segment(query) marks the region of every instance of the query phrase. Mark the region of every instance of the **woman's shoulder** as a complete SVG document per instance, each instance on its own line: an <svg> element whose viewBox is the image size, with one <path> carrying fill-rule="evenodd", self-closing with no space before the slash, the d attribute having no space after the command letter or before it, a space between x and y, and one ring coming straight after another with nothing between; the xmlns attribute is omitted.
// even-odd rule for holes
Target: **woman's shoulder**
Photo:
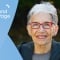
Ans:
<svg viewBox="0 0 60 60"><path fill-rule="evenodd" d="M28 50L32 48L33 46L33 42L32 41L27 43L23 43L19 45L18 44L18 49L19 51Z"/></svg>

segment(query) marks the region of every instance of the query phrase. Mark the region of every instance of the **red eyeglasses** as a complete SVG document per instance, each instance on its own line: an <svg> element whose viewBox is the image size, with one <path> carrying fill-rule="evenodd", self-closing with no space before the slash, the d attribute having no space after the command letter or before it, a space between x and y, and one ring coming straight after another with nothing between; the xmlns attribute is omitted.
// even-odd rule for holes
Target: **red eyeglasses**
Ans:
<svg viewBox="0 0 60 60"><path fill-rule="evenodd" d="M39 29L41 25L44 29L50 29L51 27L54 23L52 22L46 22L42 23L36 22L32 22L27 24L32 26L30 27L33 29Z"/></svg>

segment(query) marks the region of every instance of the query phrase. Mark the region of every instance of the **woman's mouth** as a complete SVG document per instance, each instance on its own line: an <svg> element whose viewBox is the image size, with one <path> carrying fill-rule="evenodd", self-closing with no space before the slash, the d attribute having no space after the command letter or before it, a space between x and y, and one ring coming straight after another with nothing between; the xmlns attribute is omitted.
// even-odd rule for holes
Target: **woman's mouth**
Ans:
<svg viewBox="0 0 60 60"><path fill-rule="evenodd" d="M37 35L36 38L41 39L46 39L47 37L47 35Z"/></svg>

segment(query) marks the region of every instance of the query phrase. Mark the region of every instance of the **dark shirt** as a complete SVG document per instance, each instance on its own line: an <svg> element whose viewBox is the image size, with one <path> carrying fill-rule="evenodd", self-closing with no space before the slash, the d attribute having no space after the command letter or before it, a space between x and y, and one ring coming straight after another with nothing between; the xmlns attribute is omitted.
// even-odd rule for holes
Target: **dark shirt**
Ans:
<svg viewBox="0 0 60 60"><path fill-rule="evenodd" d="M28 42L30 43L23 44L18 48L21 55L22 55L23 59L24 60L32 60L32 57L34 53L34 43L32 42ZM52 43L51 52L50 59L48 60L60 60L60 43L53 40Z"/></svg>

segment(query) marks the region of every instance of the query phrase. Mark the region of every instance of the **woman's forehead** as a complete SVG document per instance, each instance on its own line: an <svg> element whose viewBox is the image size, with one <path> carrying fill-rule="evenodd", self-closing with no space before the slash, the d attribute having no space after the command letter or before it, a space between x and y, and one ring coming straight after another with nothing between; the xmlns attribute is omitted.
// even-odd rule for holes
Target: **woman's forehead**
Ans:
<svg viewBox="0 0 60 60"><path fill-rule="evenodd" d="M41 12L36 14L35 14L30 17L30 19L33 23L34 21L37 22L42 22L47 21L49 21L47 22L52 21L52 16L50 14Z"/></svg>

